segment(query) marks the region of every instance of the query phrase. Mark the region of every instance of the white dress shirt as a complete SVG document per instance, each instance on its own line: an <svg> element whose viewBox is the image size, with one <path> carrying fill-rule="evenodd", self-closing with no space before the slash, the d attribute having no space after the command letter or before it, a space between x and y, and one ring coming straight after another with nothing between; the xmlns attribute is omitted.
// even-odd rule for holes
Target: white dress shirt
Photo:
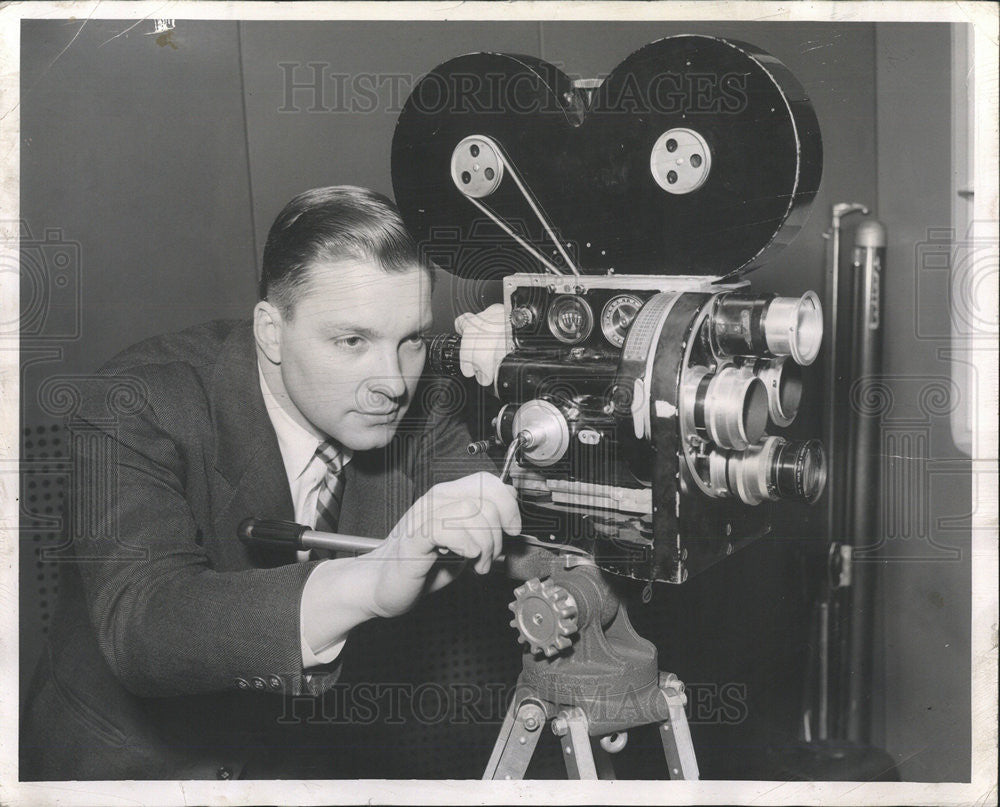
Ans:
<svg viewBox="0 0 1000 807"><path fill-rule="evenodd" d="M274 397L258 364L260 385L266 410L275 431L293 502L295 519L297 523L315 526L318 495L328 469L326 462L316 453L319 446L328 438L317 430L305 427L294 420ZM346 642L346 638L317 652L308 646L302 628L306 615L300 612L300 638L304 669L332 662L341 652ZM353 452L341 446L342 470L350 460ZM299 561L309 560L309 551L298 551ZM339 563L335 558L324 563Z"/></svg>

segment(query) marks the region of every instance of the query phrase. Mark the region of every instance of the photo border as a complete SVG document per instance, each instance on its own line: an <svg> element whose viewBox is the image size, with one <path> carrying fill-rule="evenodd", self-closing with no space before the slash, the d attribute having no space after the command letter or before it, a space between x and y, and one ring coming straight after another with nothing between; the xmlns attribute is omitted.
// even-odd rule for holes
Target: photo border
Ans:
<svg viewBox="0 0 1000 807"><path fill-rule="evenodd" d="M18 473L0 473L0 551L3 561L0 582L0 651L5 695L0 700L0 803L13 805L170 804L337 804L363 801L408 804L597 803L628 804L984 804L997 802L997 464L997 347L975 352L975 368L989 394L981 400L973 445L972 614L972 783L744 782L722 781L628 782L521 781L517 782L359 780L355 781L101 782L22 783L17 781L18 727ZM135 19L155 18L237 20L377 19L382 20L588 20L867 21L934 21L972 24L975 33L976 185L974 220L997 222L997 7L994 3L898 2L711 2L603 3L563 2L461 3L305 3L187 2L100 2L8 4L0 9L0 153L4 154L0 201L6 223L18 221L20 141L19 122L20 20L77 18L83 27L90 19ZM0 419L3 425L0 467L12 472L18 468L19 380L17 345L0 347ZM6 280L0 288L0 315L18 317L19 288ZM2 232L0 261L18 261L17 232Z"/></svg>

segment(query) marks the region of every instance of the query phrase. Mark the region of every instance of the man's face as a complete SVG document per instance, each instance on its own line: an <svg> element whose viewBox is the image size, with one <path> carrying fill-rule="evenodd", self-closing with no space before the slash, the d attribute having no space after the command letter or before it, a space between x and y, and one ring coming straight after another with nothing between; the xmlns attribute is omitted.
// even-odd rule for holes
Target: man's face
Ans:
<svg viewBox="0 0 1000 807"><path fill-rule="evenodd" d="M347 261L312 266L304 286L298 291L290 316L280 319L280 376L289 400L307 422L351 450L365 450L388 445L409 405L424 365L425 349L421 336L431 325L430 278L419 265L402 272L387 272L374 261Z"/></svg>

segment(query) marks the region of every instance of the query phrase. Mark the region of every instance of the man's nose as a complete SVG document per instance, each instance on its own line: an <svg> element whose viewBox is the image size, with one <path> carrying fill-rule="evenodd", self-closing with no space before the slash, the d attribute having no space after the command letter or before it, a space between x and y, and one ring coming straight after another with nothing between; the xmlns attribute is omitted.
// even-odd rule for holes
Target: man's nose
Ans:
<svg viewBox="0 0 1000 807"><path fill-rule="evenodd" d="M376 395L382 395L391 399L399 399L405 395L407 388L401 365L396 351L386 351L377 373L372 376L368 385L369 390Z"/></svg>

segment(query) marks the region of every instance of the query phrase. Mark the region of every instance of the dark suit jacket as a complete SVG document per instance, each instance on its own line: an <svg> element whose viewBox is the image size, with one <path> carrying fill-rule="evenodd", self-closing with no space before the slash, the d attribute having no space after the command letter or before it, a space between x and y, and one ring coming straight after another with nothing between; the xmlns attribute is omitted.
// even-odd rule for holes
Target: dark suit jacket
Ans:
<svg viewBox="0 0 1000 807"><path fill-rule="evenodd" d="M261 397L252 336L248 322L215 322L137 344L114 359L95 376L82 378L70 426L75 457L69 524L72 540L65 553L59 603L46 653L36 674L23 722L21 779L164 779L238 776L286 695L316 694L336 678L336 663L323 675L304 678L300 655L299 610L302 587L315 562L298 564L292 554L248 548L235 537L238 523L249 515L293 519L293 507L277 442ZM424 386L389 448L357 454L347 466L340 526L342 532L384 538L411 503L433 484L491 467L467 456L468 431L452 415L421 404L433 399Z"/></svg>

